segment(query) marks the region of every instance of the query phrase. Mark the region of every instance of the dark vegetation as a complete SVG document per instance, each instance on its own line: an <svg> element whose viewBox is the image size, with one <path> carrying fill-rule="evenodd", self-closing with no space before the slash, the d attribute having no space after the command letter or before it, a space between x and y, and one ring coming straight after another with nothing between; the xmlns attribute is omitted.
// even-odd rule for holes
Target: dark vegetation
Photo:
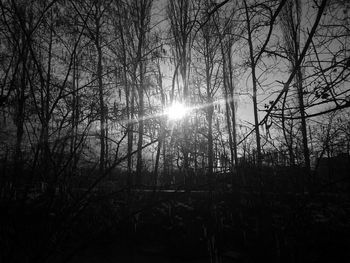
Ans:
<svg viewBox="0 0 350 263"><path fill-rule="evenodd" d="M207 184L186 185L180 184L155 188L150 185L135 186L131 191L112 180L104 180L99 187L84 198L89 183L64 189L56 189L52 192L32 189L27 198L9 201L4 198L1 204L1 232L2 258L3 262L111 262L115 260L122 262L181 262L185 261L208 262L212 261L220 262L339 262L349 256L350 232L350 212L349 183L323 185L314 192L305 193L297 190L298 170L282 169L265 169L261 170L265 179L263 190L258 183L258 179L253 176L247 178L245 187L237 177L232 184L231 174L218 174L214 187L215 191L211 191ZM251 169L241 169L240 173L257 174ZM123 173L117 173L119 178Z"/></svg>
<svg viewBox="0 0 350 263"><path fill-rule="evenodd" d="M350 117L349 2L342 0L242 0L178 0L174 1L146 0L28 0L1 0L0 5L0 262L50 263L67 262L289 262L345 262L350 256ZM187 113L177 119L172 117L168 109L175 104L182 105Z"/></svg>

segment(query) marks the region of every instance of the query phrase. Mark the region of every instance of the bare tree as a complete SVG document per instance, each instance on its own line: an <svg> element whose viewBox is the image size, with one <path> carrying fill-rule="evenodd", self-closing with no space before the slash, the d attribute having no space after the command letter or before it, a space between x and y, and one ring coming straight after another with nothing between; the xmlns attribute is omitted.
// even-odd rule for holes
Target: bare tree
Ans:
<svg viewBox="0 0 350 263"><path fill-rule="evenodd" d="M237 14L234 8L228 8L229 12L228 15L218 13L216 20L217 20L216 24L218 36L220 40L220 47L222 63L223 91L225 98L225 112L229 143L230 151L232 180L234 171L238 176L238 169L237 171L238 162L237 139L236 110L237 105L235 101L236 100L235 91L233 67L232 57L233 55L233 46L235 42L239 40L239 36L242 29L234 23L234 18ZM223 19L219 19L219 17L224 17Z"/></svg>
<svg viewBox="0 0 350 263"><path fill-rule="evenodd" d="M293 1L289 0L283 9L281 19L282 28L282 32L284 37L284 43L286 47L287 52L286 53L290 61L292 68L296 68L297 73L295 75L295 84L297 91L298 102L301 119L301 124L302 140L303 148L304 160L306 171L307 180L309 180L311 168L307 132L307 127L305 115L304 97L303 86L303 82L302 65L296 67L300 53L300 43L301 21L301 10L302 6L300 1Z"/></svg>
<svg viewBox="0 0 350 263"><path fill-rule="evenodd" d="M190 106L190 98L189 79L192 48L195 32L195 28L200 10L194 0L188 1L182 0L180 1L169 1L167 7L167 16L170 22L170 29L173 40L173 44L175 51L174 58L175 56L175 69L173 81L173 87L170 100L173 102L174 96L175 80L177 80L178 89L181 92L180 97L183 102L186 106ZM188 138L189 124L188 117L185 117L183 124L183 140L181 145L183 157L183 167L186 174L190 165L189 158Z"/></svg>
<svg viewBox="0 0 350 263"><path fill-rule="evenodd" d="M267 12L266 16L268 17L268 21L266 23L268 26L267 33L265 39L261 41L263 43L259 49L254 47L255 40L254 32L261 26L257 26L257 22L255 22L255 17L253 17L251 12L259 12L259 10L255 10L256 7L260 9L259 5L250 7L246 0L244 0L244 7L247 38L246 39L248 44L249 50L249 66L251 70L251 74L253 93L252 97L253 101L254 113L254 123L257 151L257 164L260 168L262 159L261 152L261 142L259 127L258 105L257 100L258 80L256 72L256 68L262 55L264 54L266 47L269 43L276 19L286 1L284 0L279 3L275 11L273 11L273 7L265 5L261 6L260 12Z"/></svg>
<svg viewBox="0 0 350 263"><path fill-rule="evenodd" d="M133 2L130 6L133 19L134 17L134 22L133 26L135 31L136 43L136 59L137 63L134 68L134 78L138 80L136 86L137 84L138 98L138 139L137 148L138 150L137 155L136 174L137 178L136 179L138 183L140 183L142 174L143 164L143 158L142 153L143 145L144 123L145 112L144 93L146 86L145 76L146 72L146 49L147 47L150 29L150 17L152 5L153 0L144 0L140 2Z"/></svg>
<svg viewBox="0 0 350 263"><path fill-rule="evenodd" d="M195 72L202 78L205 88L203 91L199 85L199 96L204 102L204 110L208 127L207 137L208 175L208 182L211 187L213 181L214 157L213 123L214 111L215 97L220 85L220 69L218 56L219 54L219 38L216 37L216 31L215 22L212 15L211 19L207 17L208 11L210 7L210 2L206 2L202 16L202 20L206 22L200 29L196 36L195 44L194 48L197 52L197 61L203 61L203 65L201 68L201 64L194 65Z"/></svg>

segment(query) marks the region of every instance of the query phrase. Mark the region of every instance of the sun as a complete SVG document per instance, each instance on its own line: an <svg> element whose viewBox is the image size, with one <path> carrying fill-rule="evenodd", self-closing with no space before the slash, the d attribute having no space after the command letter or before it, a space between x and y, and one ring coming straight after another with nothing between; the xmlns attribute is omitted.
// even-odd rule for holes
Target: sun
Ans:
<svg viewBox="0 0 350 263"><path fill-rule="evenodd" d="M183 103L175 102L168 108L167 108L166 112L165 112L169 119L172 120L177 120L181 119L187 114L188 110L185 105L181 104Z"/></svg>

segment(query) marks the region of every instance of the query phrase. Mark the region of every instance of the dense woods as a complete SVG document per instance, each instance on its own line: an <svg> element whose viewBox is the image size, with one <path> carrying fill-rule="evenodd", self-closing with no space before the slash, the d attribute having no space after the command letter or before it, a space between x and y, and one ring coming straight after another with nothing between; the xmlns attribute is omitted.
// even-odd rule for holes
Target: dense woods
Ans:
<svg viewBox="0 0 350 263"><path fill-rule="evenodd" d="M350 166L350 2L343 0L220 0L119 0L49 0L0 0L0 262L75 262L85 248L103 242L114 244L120 261L144 262L140 255L166 254L182 260L202 258L204 262L255 262L259 260L275 262L329 262L341 255L349 256L350 232L350 178L348 174ZM152 246L152 254L145 247L151 240L166 247Z"/></svg>

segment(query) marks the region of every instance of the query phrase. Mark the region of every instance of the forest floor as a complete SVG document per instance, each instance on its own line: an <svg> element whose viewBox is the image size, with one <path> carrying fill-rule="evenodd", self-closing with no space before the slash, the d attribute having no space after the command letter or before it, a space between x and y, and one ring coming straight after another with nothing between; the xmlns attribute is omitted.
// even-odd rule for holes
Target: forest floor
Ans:
<svg viewBox="0 0 350 263"><path fill-rule="evenodd" d="M314 195L289 193L271 193L216 191L153 191L140 189L133 191L128 195L125 191L95 193L83 209L65 209L72 200L59 200L47 206L48 197L40 196L27 203L18 204L0 203L0 248L3 253L0 258L4 262L41 262L59 263L159 262L171 263L184 262L247 262L305 263L322 262L347 262L350 257L350 199L348 194L320 193Z"/></svg>
<svg viewBox="0 0 350 263"><path fill-rule="evenodd" d="M100 224L105 224L95 236L93 240L86 243L68 262L77 263L116 262L258 262L341 262L350 256L350 201L346 195L332 194L320 194L313 196L309 196L290 194L263 194L253 193L235 194L229 193L187 192L151 192L135 192L130 205L133 215L126 220L120 220L115 225L106 218L116 218L113 210L117 213L121 211L119 202L109 201L113 204L108 209L104 206ZM87 212L85 220L91 216Z"/></svg>

